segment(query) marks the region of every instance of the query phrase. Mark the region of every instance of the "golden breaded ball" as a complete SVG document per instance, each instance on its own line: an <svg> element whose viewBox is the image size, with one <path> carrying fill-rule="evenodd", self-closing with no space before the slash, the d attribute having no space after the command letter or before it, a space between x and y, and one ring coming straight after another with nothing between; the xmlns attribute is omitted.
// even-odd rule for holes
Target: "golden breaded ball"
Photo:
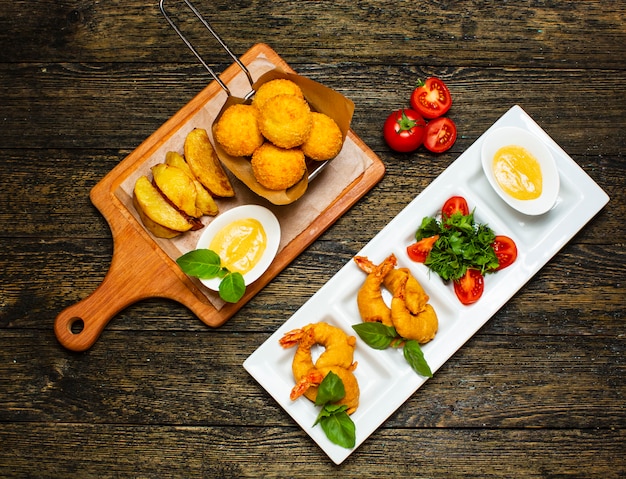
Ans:
<svg viewBox="0 0 626 479"><path fill-rule="evenodd" d="M301 180L306 171L306 166L304 153L299 148L291 149L283 149L266 142L253 153L251 163L253 173L258 182L266 188L273 190L284 190L294 185Z"/></svg>
<svg viewBox="0 0 626 479"><path fill-rule="evenodd" d="M300 98L305 98L301 89L294 81L286 79L278 78L265 83L261 85L253 98L253 104L259 108L269 99L280 94L288 94L296 96Z"/></svg>
<svg viewBox="0 0 626 479"><path fill-rule="evenodd" d="M264 137L276 145L282 148L288 149L300 146L308 137L310 133L312 125L312 117L309 105L304 99L291 95L281 94L268 99L260 109L259 127Z"/></svg>
<svg viewBox="0 0 626 479"><path fill-rule="evenodd" d="M219 119L215 129L215 136L216 140L229 155L237 157L242 156L250 156L257 148L263 144L264 139L259 127L259 111L255 106L243 104L234 104L227 108Z"/></svg>
<svg viewBox="0 0 626 479"><path fill-rule="evenodd" d="M312 159L319 161L329 160L338 155L341 150L343 143L343 136L339 127L333 119L322 113L312 112L313 123L311 132L307 140L303 143L301 147L305 155Z"/></svg>

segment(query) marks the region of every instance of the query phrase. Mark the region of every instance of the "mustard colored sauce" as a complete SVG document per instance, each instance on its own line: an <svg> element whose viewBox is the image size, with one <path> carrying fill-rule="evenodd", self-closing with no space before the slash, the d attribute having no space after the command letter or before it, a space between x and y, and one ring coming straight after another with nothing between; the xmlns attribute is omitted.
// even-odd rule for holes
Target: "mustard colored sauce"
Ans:
<svg viewBox="0 0 626 479"><path fill-rule="evenodd" d="M522 147L515 145L509 145L501 148L495 153L493 163L493 170L497 182L504 191L510 196L519 200L531 200L540 197L542 192L542 177L540 164L537 160L529 151Z"/></svg>
<svg viewBox="0 0 626 479"><path fill-rule="evenodd" d="M267 240L266 234L262 225L257 219L250 218L233 221L218 232L212 240L209 248L218 254L222 263L229 271L244 274L248 272L254 268L261 258L266 248Z"/></svg>

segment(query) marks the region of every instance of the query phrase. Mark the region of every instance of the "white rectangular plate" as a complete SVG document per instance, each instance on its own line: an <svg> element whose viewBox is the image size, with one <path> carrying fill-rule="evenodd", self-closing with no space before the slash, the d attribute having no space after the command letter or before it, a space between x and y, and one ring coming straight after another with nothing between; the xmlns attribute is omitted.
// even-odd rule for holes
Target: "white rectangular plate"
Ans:
<svg viewBox="0 0 626 479"><path fill-rule="evenodd" d="M608 195L518 106L514 106L488 130L504 126L517 126L533 132L545 142L554 155L560 175L560 192L554 208L542 216L532 217L520 214L504 203L491 188L482 171L480 156L481 145L486 132L403 210L358 253L378 263L391 253L396 255L399 267L408 267L427 292L439 318L439 330L434 340L422 347L425 357L433 374L470 338L609 201ZM312 427L320 409L303 397L293 402L288 398L294 382L291 370L294 349L282 349L278 340L287 332L310 323L325 322L339 327L349 334L355 334L351 326L361 322L356 302L357 292L366 277L353 261L349 262L244 362L244 367L316 442L337 465L343 461L427 380L411 370L400 350L373 350L358 338L355 356L358 366L355 372L361 392L359 409L351 416L356 426L356 445L354 449L346 449L330 443L319 425ZM488 224L496 233L512 237L518 246L518 259L510 267L485 278L485 290L481 299L472 306L464 306L457 300L451 285L445 285L436 274L430 275L424 265L411 262L406 253L406 247L414 241L414 235L424 216L437 216L446 199L455 195L465 196L477 222Z"/></svg>

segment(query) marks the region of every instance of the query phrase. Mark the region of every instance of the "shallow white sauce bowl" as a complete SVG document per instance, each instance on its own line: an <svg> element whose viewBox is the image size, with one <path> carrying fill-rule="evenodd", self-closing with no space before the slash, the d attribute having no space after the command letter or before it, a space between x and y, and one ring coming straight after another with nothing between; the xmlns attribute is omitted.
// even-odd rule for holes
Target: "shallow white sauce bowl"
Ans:
<svg viewBox="0 0 626 479"><path fill-rule="evenodd" d="M279 245L281 232L279 222L275 215L267 208L257 205L243 205L231 209L218 215L212 222L207 225L198 240L196 247L198 249L208 249L215 235L223 228L234 221L251 218L258 220L261 224L265 232L267 241L265 250L257 265L243 276L246 286L252 283L256 280L265 272L272 262L277 252ZM211 290L218 291L221 278L214 278L209 280L203 279L200 281Z"/></svg>
<svg viewBox="0 0 626 479"><path fill-rule="evenodd" d="M535 135L528 131L517 127L504 127L493 130L485 138L482 145L481 155L483 170L491 186L496 192L509 206L526 215L540 215L545 213L553 207L557 199L560 185L559 175L554 158L547 146ZM515 145L525 148L536 158L540 165L542 178L542 193L540 197L532 200L519 200L512 197L502 190L495 177L493 169L493 160L495 154L501 147Z"/></svg>

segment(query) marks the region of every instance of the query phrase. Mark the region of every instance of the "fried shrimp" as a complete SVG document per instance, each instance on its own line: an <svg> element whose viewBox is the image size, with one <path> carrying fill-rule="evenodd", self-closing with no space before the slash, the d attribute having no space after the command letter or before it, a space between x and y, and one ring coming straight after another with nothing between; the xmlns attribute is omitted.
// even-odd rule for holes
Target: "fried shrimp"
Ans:
<svg viewBox="0 0 626 479"><path fill-rule="evenodd" d="M259 147L263 144L264 138L260 131L258 122L259 116L259 111L254 105L234 104L227 108L218 121L215 128L215 139L224 149L230 156L250 156Z"/></svg>
<svg viewBox="0 0 626 479"><path fill-rule="evenodd" d="M394 269L396 264L396 259L394 255L391 255L379 265L374 267L367 276L357 295L357 304L362 320L366 322L381 322L388 326L392 326L391 311L383 299L381 287L384 280L388 273Z"/></svg>
<svg viewBox="0 0 626 479"><path fill-rule="evenodd" d="M330 117L322 113L312 112L312 120L313 120L311 132L307 139L301 147L305 155L313 160L320 161L330 160L339 154L343 145L343 135L337 123Z"/></svg>
<svg viewBox="0 0 626 479"><path fill-rule="evenodd" d="M323 322L306 325L302 328L288 332L278 341L284 349L298 345L292 364L292 372L296 383L289 397L294 400L303 395L314 402L317 396L317 387L331 370L338 375L344 384L345 396L336 404L345 404L348 408L348 414L354 412L358 405L360 394L358 384L353 372L357 365L353 360L354 351L356 346L356 337L350 336L341 329ZM314 363L311 348L317 344L325 348Z"/></svg>
<svg viewBox="0 0 626 479"><path fill-rule="evenodd" d="M411 313L416 314L423 311L429 300L429 296L425 292L421 285L413 276L407 268L394 268L384 277L383 284L393 296L402 282L406 282L406 288L405 299L407 307ZM366 273L372 273L377 266L366 257L360 256L356 256L354 259L357 265Z"/></svg>
<svg viewBox="0 0 626 479"><path fill-rule="evenodd" d="M261 85L253 98L252 104L260 108L267 100L281 94L287 94L296 96L300 98L305 98L301 89L295 82L290 80L281 78L277 78Z"/></svg>
<svg viewBox="0 0 626 479"><path fill-rule="evenodd" d="M313 122L310 108L306 100L293 95L285 94L279 94L267 100L260 108L260 118L259 125L262 135L275 145L282 148L288 149L300 146L309 136Z"/></svg>
<svg viewBox="0 0 626 479"><path fill-rule="evenodd" d="M320 368L336 365L348 369L357 367L353 363L353 356L356 345L356 337L348 335L341 329L323 322L306 325L301 329L293 330L285 334L279 342L283 347L291 347L298 344L298 348L293 364L299 363L297 367L298 371L303 371L310 360L313 367ZM325 348L313 365L311 357L311 349L315 343ZM297 382L300 377L294 372L294 378Z"/></svg>
<svg viewBox="0 0 626 479"><path fill-rule="evenodd" d="M398 334L403 338L408 340L412 339L417 341L421 344L427 343L435 337L438 329L438 319L434 310L430 304L426 304L424 310L415 315L410 312L406 305L406 279L399 284L391 302L391 314L393 324Z"/></svg>
<svg viewBox="0 0 626 479"><path fill-rule="evenodd" d="M351 370L336 366L332 366L323 368L314 369L302 377L293 388L290 395L290 399L294 400L303 395L315 403L317 397L318 387L329 372L333 372L342 380L345 392L345 396L333 404L343 405L347 406L347 413L351 414L356 411L359 403L360 391L358 383L355 376Z"/></svg>
<svg viewBox="0 0 626 479"><path fill-rule="evenodd" d="M253 153L251 160L251 165L254 176L261 185L270 190L284 190L294 185L301 180L306 171L306 161L303 152L298 148L288 149L280 148L270 143L265 143Z"/></svg>

